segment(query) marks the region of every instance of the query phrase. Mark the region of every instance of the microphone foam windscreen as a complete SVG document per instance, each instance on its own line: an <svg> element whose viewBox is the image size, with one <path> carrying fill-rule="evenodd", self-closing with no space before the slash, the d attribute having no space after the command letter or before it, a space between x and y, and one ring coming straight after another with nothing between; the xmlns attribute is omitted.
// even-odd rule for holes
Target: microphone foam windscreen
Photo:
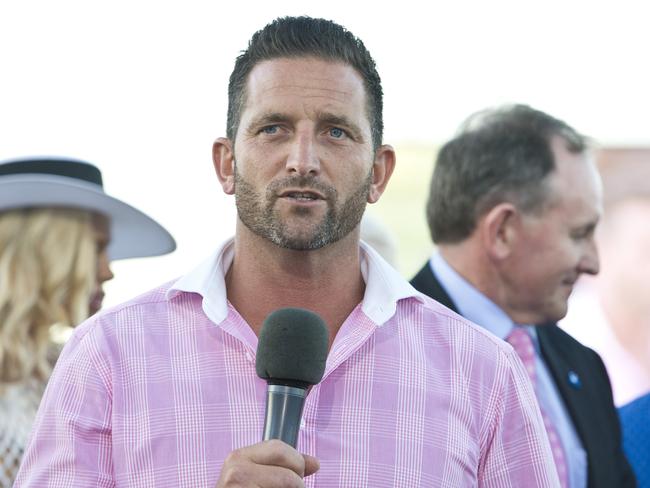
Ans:
<svg viewBox="0 0 650 488"><path fill-rule="evenodd" d="M258 377L268 380L273 380L300 385L305 384L312 385L320 382L324 373L328 350L329 335L327 327L319 315L308 310L297 308L283 308L275 311L268 315L263 324L259 337L256 360L256 369Z"/></svg>

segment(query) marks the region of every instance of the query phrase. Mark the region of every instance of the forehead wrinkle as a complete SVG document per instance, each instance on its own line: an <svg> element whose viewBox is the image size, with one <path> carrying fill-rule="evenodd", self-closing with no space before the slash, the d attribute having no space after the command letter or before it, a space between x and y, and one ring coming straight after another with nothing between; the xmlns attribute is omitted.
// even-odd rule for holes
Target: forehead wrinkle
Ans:
<svg viewBox="0 0 650 488"><path fill-rule="evenodd" d="M295 84L290 84L278 83L271 86L265 87L261 90L262 94L272 92L288 92L293 95L298 90L303 90L307 92L302 95L310 98L321 99L332 99L338 102L345 103L352 96L350 92L345 90L337 90L333 88L325 87L318 87Z"/></svg>
<svg viewBox="0 0 650 488"><path fill-rule="evenodd" d="M293 92L297 89L312 90L330 92L336 98L354 97L359 89L365 99L365 86L362 76L351 66L347 63L334 60L326 60L319 57L306 56L297 58L289 57L282 57L263 61L254 66L250 73L246 84L248 89L257 83L260 91L280 90L285 88ZM289 71L298 67L299 65L300 69L296 76L290 76ZM344 88L338 90L330 87L333 86Z"/></svg>

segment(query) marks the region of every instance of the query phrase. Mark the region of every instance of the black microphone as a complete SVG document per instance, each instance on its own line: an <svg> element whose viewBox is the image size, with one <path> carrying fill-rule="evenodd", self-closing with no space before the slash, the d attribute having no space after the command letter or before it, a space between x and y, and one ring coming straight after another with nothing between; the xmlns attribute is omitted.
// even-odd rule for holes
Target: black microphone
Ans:
<svg viewBox="0 0 650 488"><path fill-rule="evenodd" d="M329 338L328 329L320 316L308 310L297 308L283 308L272 312L264 321L259 337L256 360L256 369L257 375L268 382L265 422L262 440L279 439L295 448L297 440L304 402L309 387L320 382L324 373L327 358Z"/></svg>

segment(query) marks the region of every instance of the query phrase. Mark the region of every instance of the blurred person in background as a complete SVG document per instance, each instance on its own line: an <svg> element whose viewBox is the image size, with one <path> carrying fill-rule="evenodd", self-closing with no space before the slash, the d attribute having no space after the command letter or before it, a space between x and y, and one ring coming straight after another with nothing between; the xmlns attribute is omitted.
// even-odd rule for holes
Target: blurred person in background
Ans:
<svg viewBox="0 0 650 488"><path fill-rule="evenodd" d="M627 457L631 464L636 476L639 488L650 488L650 392L625 405L619 409L619 413L621 421L623 434L623 446Z"/></svg>
<svg viewBox="0 0 650 488"><path fill-rule="evenodd" d="M175 242L167 231L144 214L103 192L101 174L97 167L81 161L51 158L17 160L0 163L0 487L12 486L40 400L60 348L54 335L81 322L100 309L104 295L101 285L114 277L109 266L111 259L160 255L174 250Z"/></svg>
<svg viewBox="0 0 650 488"><path fill-rule="evenodd" d="M564 122L525 105L514 105L479 113L469 119L456 137L444 145L439 152L431 183L427 212L431 236L438 249L411 282L416 288L510 343L521 358L534 385L563 487L635 487L634 475L622 452L620 427L606 371L598 355L572 338L555 324L566 314L569 295L579 275L598 273L599 262L593 233L602 212L602 185L587 140Z"/></svg>
<svg viewBox="0 0 650 488"><path fill-rule="evenodd" d="M389 227L380 219L376 216L366 211L362 218L360 228L360 237L362 241L369 245L379 253L381 257L389 263L393 267L397 268L397 240Z"/></svg>
<svg viewBox="0 0 650 488"><path fill-rule="evenodd" d="M596 235L601 261L601 270L598 276L583 280L578 285L569 302L569 314L559 325L582 343L593 349L602 357L611 380L615 403L620 406L650 391L650 148L602 148L597 156L604 187L604 215Z"/></svg>

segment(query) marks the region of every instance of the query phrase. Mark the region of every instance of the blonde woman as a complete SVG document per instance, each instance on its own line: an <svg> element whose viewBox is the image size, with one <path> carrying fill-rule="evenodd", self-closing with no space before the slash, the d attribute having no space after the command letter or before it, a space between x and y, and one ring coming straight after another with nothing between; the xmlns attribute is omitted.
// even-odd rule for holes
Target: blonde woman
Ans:
<svg viewBox="0 0 650 488"><path fill-rule="evenodd" d="M0 163L0 487L11 487L19 465L40 400L60 348L52 338L52 330L75 326L100 308L103 297L102 284L113 277L108 259L164 254L175 249L174 240L165 229L141 212L103 193L100 171L96 167L80 161L48 158L23 160Z"/></svg>

